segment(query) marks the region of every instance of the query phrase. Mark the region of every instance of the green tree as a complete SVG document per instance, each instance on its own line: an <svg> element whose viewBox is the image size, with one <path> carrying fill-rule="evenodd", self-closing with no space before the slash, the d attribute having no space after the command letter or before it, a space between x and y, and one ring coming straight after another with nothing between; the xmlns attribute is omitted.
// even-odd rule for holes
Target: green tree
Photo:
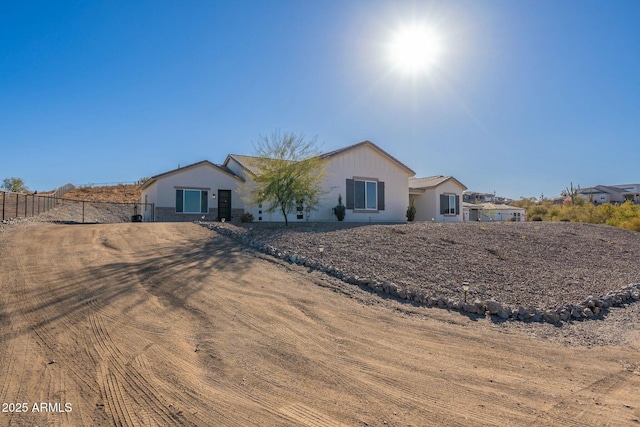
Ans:
<svg viewBox="0 0 640 427"><path fill-rule="evenodd" d="M310 210L316 208L324 191L322 185L325 175L325 161L321 158L317 143L317 136L307 141L304 134L297 135L293 133L283 132L275 130L270 137L261 135L259 140L255 147L255 156L251 161L252 168L256 173L253 179L255 186L249 190L255 203L267 205L266 212L272 212L279 211L283 216L288 227L288 216L301 202Z"/></svg>
<svg viewBox="0 0 640 427"><path fill-rule="evenodd" d="M2 189L3 188L9 192L23 193L28 191L28 189L24 182L21 178L12 177L3 179Z"/></svg>

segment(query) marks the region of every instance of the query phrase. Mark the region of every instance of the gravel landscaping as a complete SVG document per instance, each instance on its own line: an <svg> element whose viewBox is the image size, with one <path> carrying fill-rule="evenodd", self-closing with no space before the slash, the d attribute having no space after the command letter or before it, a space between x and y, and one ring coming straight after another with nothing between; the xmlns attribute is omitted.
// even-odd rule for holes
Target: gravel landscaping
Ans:
<svg viewBox="0 0 640 427"><path fill-rule="evenodd" d="M596 317L604 309L633 301L638 295L640 276L640 233L607 226L576 223L533 223L421 223L386 225L335 223L294 224L288 227L278 224L244 224L240 226L224 224L224 228L244 236L244 240L264 249L264 244L282 256L294 256L293 261L313 266L329 266L329 273L337 272L343 279L415 301L473 312L481 306L488 312L487 301L495 301L513 310L506 316L523 320L542 320L547 310L550 323L570 319L573 311L573 318ZM468 282L467 307L463 306L464 296L461 285Z"/></svg>

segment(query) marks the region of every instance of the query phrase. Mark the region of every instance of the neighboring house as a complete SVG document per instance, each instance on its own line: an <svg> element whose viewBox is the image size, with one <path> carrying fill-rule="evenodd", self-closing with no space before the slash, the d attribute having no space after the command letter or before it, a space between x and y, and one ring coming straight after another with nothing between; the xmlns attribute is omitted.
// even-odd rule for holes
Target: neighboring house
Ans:
<svg viewBox="0 0 640 427"><path fill-rule="evenodd" d="M640 203L640 184L625 184L621 185L614 185L610 187L617 188L621 190L624 197L625 201L629 200L635 203Z"/></svg>
<svg viewBox="0 0 640 427"><path fill-rule="evenodd" d="M179 168L151 177L141 186L142 200L146 208L142 213L144 221L191 221L203 218L209 220L228 220L239 217L244 212L244 204L238 191L239 185L244 179L225 166L214 164L205 160L200 162Z"/></svg>
<svg viewBox="0 0 640 427"><path fill-rule="evenodd" d="M509 202L511 200L504 197L496 196L495 193L481 193L470 191L465 191L463 194L463 202L471 203L475 204L482 203L491 203L504 204Z"/></svg>
<svg viewBox="0 0 640 427"><path fill-rule="evenodd" d="M435 177L414 179L415 172L410 168L370 141L365 141L320 155L325 161L326 176L323 183L325 192L317 206L311 207L302 203L287 217L290 222L311 221L337 221L334 211L340 195L346 208L345 222L405 222L410 197L416 201L417 211L416 220L435 221L462 221L461 197L466 187L452 177ZM142 202L150 206L143 214L144 221L191 221L202 218L209 220L238 220L244 212L252 213L255 222L280 222L285 220L280 212L267 213L267 206L254 204L248 194L258 173L250 156L229 154L222 165L203 161L154 176L142 185Z"/></svg>
<svg viewBox="0 0 640 427"><path fill-rule="evenodd" d="M518 222L525 221L526 217L526 209L517 207L504 204L484 203L477 204L467 203L463 203L465 221L514 221Z"/></svg>
<svg viewBox="0 0 640 427"><path fill-rule="evenodd" d="M577 195L584 198L587 201L595 204L612 203L624 203L626 190L613 186L597 185L597 186L577 190Z"/></svg>
<svg viewBox="0 0 640 427"><path fill-rule="evenodd" d="M561 197L557 197L553 199L552 200L553 204L560 205L566 204L571 202L571 198L570 197L562 196Z"/></svg>
<svg viewBox="0 0 640 427"><path fill-rule="evenodd" d="M345 222L402 222L406 220L406 211L409 202L408 183L409 177L415 175L414 171L370 141L369 140L320 155L326 162L326 177L323 185L326 191L318 206L313 210L303 204L299 206L297 211L287 217L291 221L337 221L333 211L338 202L338 196L341 195L346 209ZM228 155L223 165L227 167L235 173L244 177L247 182L247 187L251 187L251 178L259 171L253 170L251 156ZM252 213L255 221L285 221L280 212L266 213L266 206L256 205L246 200L246 210Z"/></svg>
<svg viewBox="0 0 640 427"><path fill-rule="evenodd" d="M464 220L462 209L462 194L467 188L455 178L450 176L434 176L423 178L409 178L409 191L410 199L414 200L416 208L416 221L459 222Z"/></svg>

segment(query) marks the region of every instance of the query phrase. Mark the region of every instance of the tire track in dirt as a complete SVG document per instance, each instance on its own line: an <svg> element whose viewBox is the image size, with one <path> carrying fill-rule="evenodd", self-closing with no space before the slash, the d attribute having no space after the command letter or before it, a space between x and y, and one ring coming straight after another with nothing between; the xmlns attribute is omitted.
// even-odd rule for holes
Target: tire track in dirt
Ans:
<svg viewBox="0 0 640 427"><path fill-rule="evenodd" d="M132 365L128 363L129 359L112 340L100 314L93 314L90 318L93 336L96 340L96 344L100 347L101 363L106 368L102 368L98 381L103 384L108 407L113 408L112 417L116 413L121 420L127 421L131 416L120 408L125 394L130 395L135 391L138 398L144 402L144 406L136 408L135 413L148 412L162 423L171 423L175 416L166 407L164 403L147 382L145 378L140 375ZM120 384L127 384L126 393ZM108 376L104 373L107 369Z"/></svg>
<svg viewBox="0 0 640 427"><path fill-rule="evenodd" d="M297 403L289 405L280 408L280 412L292 420L300 423L306 426L313 427L340 427L345 425L301 403Z"/></svg>
<svg viewBox="0 0 640 427"><path fill-rule="evenodd" d="M586 411L584 407L587 404L580 404L581 400L590 402L590 404L598 405L601 403L595 403L606 399L609 396L619 391L626 391L627 389L623 387L628 381L635 380L633 373L623 370L616 374L600 379L576 392L570 399L566 399L556 404L549 410L539 416L537 421L545 423L548 422L561 422L566 426L574 426L595 425L602 421L603 416L595 416L590 412ZM628 391L622 394L627 395Z"/></svg>
<svg viewBox="0 0 640 427"><path fill-rule="evenodd" d="M0 336L0 394L79 401L72 414L37 418L1 418L19 425L63 424L82 425L314 425L421 425L430 424L467 425L477 422L507 425L562 424L575 417L585 424L606 424L606 409L616 413L609 420L628 421L640 405L636 392L640 381L630 378L617 384L591 384L586 369L595 380L619 371L621 359L637 367L637 354L623 348L576 352L517 332L502 335L464 317L421 308L397 309L397 303L357 291L337 293L329 282L316 287L317 275L257 260L222 238L211 239L208 231L191 224L125 224L110 226L40 226L38 236L24 232L11 252L19 258L20 269L0 258L0 284L9 297L0 302L0 325L7 324L1 313L9 317L10 325ZM571 403L577 386L579 401L588 402L600 393L601 407ZM18 378L8 386L4 379L13 373Z"/></svg>
<svg viewBox="0 0 640 427"><path fill-rule="evenodd" d="M99 381L101 385L101 389L105 404L105 408L110 416L115 426L129 425L130 426L137 425L133 420L128 410L128 406L124 400L122 389L117 377L111 371L107 363L102 363Z"/></svg>

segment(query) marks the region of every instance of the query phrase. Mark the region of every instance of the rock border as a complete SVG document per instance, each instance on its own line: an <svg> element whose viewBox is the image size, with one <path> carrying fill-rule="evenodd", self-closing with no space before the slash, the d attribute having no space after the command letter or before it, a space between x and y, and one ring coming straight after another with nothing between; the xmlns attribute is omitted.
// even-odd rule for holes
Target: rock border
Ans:
<svg viewBox="0 0 640 427"><path fill-rule="evenodd" d="M539 308L520 305L515 308L492 299L483 300L477 299L469 302L453 298L430 295L426 290L403 287L388 281L381 282L350 274L316 259L301 256L289 251L283 251L271 245L258 241L218 223L196 221L196 223L220 234L231 238L257 251L281 260L321 272L350 284L368 288L375 293L387 295L421 305L459 311L471 315L490 315L501 321L515 320L529 322L544 322L554 324L577 320L590 320L601 318L608 308L624 306L640 300L640 283L629 285L600 297L589 296L579 304L567 304L552 308Z"/></svg>

